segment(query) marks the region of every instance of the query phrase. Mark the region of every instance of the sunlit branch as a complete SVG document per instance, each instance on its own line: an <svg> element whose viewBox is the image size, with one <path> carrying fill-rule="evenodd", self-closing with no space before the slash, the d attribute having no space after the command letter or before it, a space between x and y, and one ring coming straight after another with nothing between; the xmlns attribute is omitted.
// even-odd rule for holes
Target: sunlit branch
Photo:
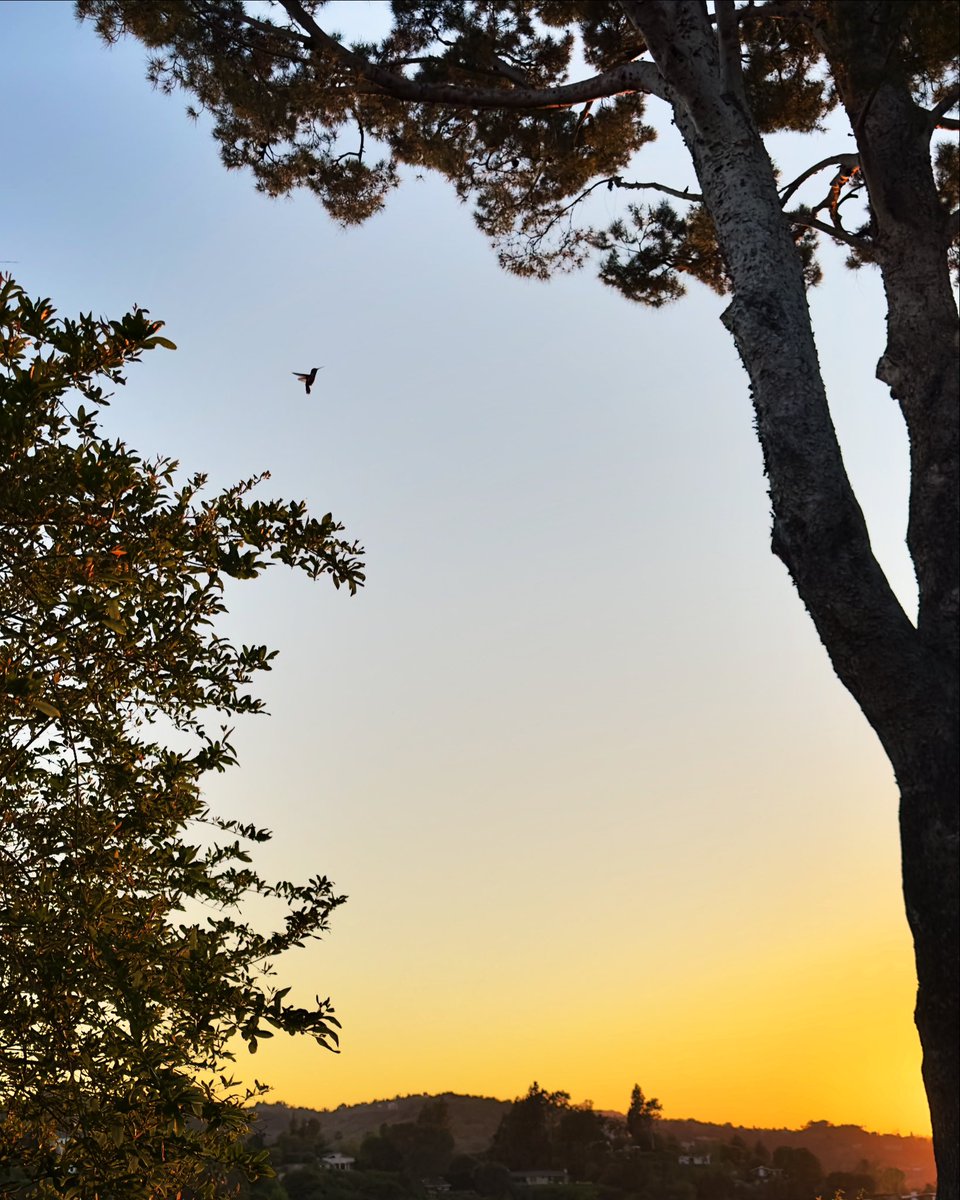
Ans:
<svg viewBox="0 0 960 1200"><path fill-rule="evenodd" d="M781 204L785 206L794 194L805 181L826 167L832 165L840 166L848 169L857 166L859 162L859 156L855 154L842 154L825 158L809 168L782 190Z"/></svg>

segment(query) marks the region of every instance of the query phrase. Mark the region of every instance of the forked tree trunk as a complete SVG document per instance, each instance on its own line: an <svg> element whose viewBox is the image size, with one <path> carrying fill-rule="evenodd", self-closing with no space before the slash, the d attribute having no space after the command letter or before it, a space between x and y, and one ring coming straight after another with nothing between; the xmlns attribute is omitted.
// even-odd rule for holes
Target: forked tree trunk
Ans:
<svg viewBox="0 0 960 1200"><path fill-rule="evenodd" d="M866 147L869 192L882 191L891 214L878 212L880 256L890 311L888 349L879 369L902 404L910 435L912 466L910 544L920 587L919 628L908 620L872 552L865 521L846 475L823 384L806 299L801 263L783 213L771 164L730 66L740 59L711 28L703 5L677 0L642 0L622 5L643 36L673 96L674 119L690 151L733 285L734 298L723 317L749 376L773 509L773 549L787 567L840 678L863 710L893 763L901 793L901 834L904 895L915 946L918 977L917 1019L942 1200L958 1200L958 1062L957 587L957 383L956 310L950 294L946 260L946 220L935 194L926 139L905 106L894 112L894 98L872 93L873 112L855 126L861 138L900 121L901 137L882 139L886 158ZM892 181L914 171L921 174L922 203L897 191Z"/></svg>

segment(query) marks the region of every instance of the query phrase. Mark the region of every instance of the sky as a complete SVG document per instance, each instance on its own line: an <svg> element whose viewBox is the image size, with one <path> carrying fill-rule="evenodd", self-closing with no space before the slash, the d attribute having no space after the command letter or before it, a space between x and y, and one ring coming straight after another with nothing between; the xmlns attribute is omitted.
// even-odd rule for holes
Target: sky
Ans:
<svg viewBox="0 0 960 1200"><path fill-rule="evenodd" d="M410 179L365 227L340 230L308 195L275 201L257 194L248 175L224 171L204 125L186 120L186 98L151 91L137 44L106 48L65 3L0 2L5 124L0 256L31 295L51 296L62 315L147 307L180 349L146 356L106 415L109 427L146 455L168 453L221 486L269 469L263 494L305 499L317 515L331 510L366 548L368 583L357 597L277 571L232 593L225 635L276 647L280 659L259 685L272 715L237 727L240 766L208 789L215 811L275 831L256 861L267 877L329 876L348 897L327 938L287 957L280 968L295 1001L330 995L343 1023L342 1054L277 1037L237 1071L272 1084L277 1101L319 1107L440 1090L514 1098L533 1082L623 1112L635 1081L673 1117L779 1127L821 1119L884 1131L929 1133L912 1012L916 977L900 891L896 784L876 738L840 683L769 541L769 508L744 375L719 317L724 302L695 284L683 302L656 312L631 305L586 271L545 284L508 276L444 181ZM885 335L880 279L826 250L827 280L810 298L834 419L878 556L911 615L916 594L906 548L907 444L897 407L873 376ZM647 115L665 134L642 157L645 175L683 186L694 180L657 101ZM840 128L816 146L781 138L774 151L786 173L848 146ZM335 26L376 22L375 3L337 7ZM290 375L323 365L310 398Z"/></svg>

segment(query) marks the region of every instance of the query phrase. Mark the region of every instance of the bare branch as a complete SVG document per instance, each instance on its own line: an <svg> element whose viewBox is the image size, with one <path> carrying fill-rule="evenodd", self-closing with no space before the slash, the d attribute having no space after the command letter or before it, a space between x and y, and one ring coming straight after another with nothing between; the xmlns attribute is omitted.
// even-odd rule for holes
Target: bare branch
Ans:
<svg viewBox="0 0 960 1200"><path fill-rule="evenodd" d="M849 233L840 226L829 225L815 218L811 213L799 211L785 214L792 224L815 229L851 246L864 251L870 249L870 243L868 239L862 238Z"/></svg>
<svg viewBox="0 0 960 1200"><path fill-rule="evenodd" d="M688 188L681 190L656 182L642 182L626 181L620 176L614 176L609 179L600 181L605 182L611 187L615 186L620 189L631 190L645 189L656 190L675 197L693 202L702 202L703 198L702 194L690 192Z"/></svg>
<svg viewBox="0 0 960 1200"><path fill-rule="evenodd" d="M551 230L563 217L597 188L604 185L611 186L613 181L609 179L601 179L590 185L554 215L536 237L533 244L538 245L543 241Z"/></svg>
<svg viewBox="0 0 960 1200"><path fill-rule="evenodd" d="M595 181L559 210L555 214L537 236L535 241L538 245L561 219L595 190L605 185L608 189L618 188L627 190L646 189L654 189L679 198L693 202L701 201L703 196L686 190L682 191L654 182L640 182L626 181L620 176L612 176Z"/></svg>

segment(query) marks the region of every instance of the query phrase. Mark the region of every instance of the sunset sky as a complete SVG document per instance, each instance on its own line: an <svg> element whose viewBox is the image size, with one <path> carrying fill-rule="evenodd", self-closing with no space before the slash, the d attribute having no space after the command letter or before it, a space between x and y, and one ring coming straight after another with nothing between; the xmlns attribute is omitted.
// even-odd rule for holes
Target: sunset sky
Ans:
<svg viewBox="0 0 960 1200"><path fill-rule="evenodd" d="M106 48L66 3L0 3L5 125L0 258L31 294L51 296L60 312L118 315L137 302L163 321L179 352L148 354L108 412L109 427L147 455L167 452L220 485L269 469L264 493L306 499L316 515L331 510L367 548L368 585L357 598L280 572L236 590L225 634L279 649L277 668L260 683L272 715L238 727L239 769L210 785L216 811L275 830L258 863L270 878L328 874L348 897L327 939L289 957L282 970L304 1002L330 994L344 1025L341 1056L278 1038L238 1070L272 1083L276 1100L321 1107L407 1093L453 1091L513 1098L533 1082L624 1111L635 1081L673 1117L788 1127L818 1118L885 1131L929 1133L913 1017L914 969L900 891L895 781L875 736L839 682L769 540L769 508L745 377L718 317L724 302L693 283L685 301L657 312L630 305L587 271L543 284L507 276L448 185L410 178L379 217L344 232L307 196L273 202L221 166L206 127L184 117L185 99L151 91L138 44ZM836 423L879 557L912 615L915 585L904 547L908 451L897 407L873 375L885 336L879 276L843 270L843 255L824 250L827 280L810 298ZM645 178L694 183L661 105L651 99L647 118L665 133L642 157ZM820 144L782 138L775 151L786 173L850 145L842 129ZM333 26L376 21L377 4L354 3ZM309 399L290 373L323 364Z"/></svg>

